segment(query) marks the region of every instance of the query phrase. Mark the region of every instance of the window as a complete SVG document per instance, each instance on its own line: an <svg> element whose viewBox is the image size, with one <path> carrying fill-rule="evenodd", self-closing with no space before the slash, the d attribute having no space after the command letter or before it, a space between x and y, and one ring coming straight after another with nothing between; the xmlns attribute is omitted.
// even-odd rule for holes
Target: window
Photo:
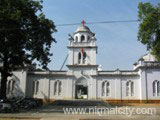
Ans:
<svg viewBox="0 0 160 120"><path fill-rule="evenodd" d="M128 81L126 84L126 96L134 96L134 82L132 81Z"/></svg>
<svg viewBox="0 0 160 120"><path fill-rule="evenodd" d="M36 94L38 94L39 90L39 81L37 81L36 84Z"/></svg>
<svg viewBox="0 0 160 120"><path fill-rule="evenodd" d="M160 96L160 81L158 81L157 84L157 96Z"/></svg>
<svg viewBox="0 0 160 120"><path fill-rule="evenodd" d="M56 95L57 91L57 80L54 84L54 95Z"/></svg>
<svg viewBox="0 0 160 120"><path fill-rule="evenodd" d="M87 55L85 51L83 54L83 63L84 65L86 61L86 57Z"/></svg>
<svg viewBox="0 0 160 120"><path fill-rule="evenodd" d="M102 96L105 96L105 82L103 82L102 85Z"/></svg>
<svg viewBox="0 0 160 120"><path fill-rule="evenodd" d="M7 88L7 94L9 94L11 90L11 80L9 80L8 83L8 88L7 86L8 90Z"/></svg>
<svg viewBox="0 0 160 120"><path fill-rule="evenodd" d="M87 38L88 42L90 40L90 36L88 36Z"/></svg>
<svg viewBox="0 0 160 120"><path fill-rule="evenodd" d="M108 81L104 81L103 83L102 81L102 96L109 96L110 94L110 83Z"/></svg>
<svg viewBox="0 0 160 120"><path fill-rule="evenodd" d="M75 42L78 42L78 36L75 37Z"/></svg>
<svg viewBox="0 0 160 120"><path fill-rule="evenodd" d="M126 96L129 96L129 82L127 82L126 85Z"/></svg>
<svg viewBox="0 0 160 120"><path fill-rule="evenodd" d="M11 91L13 92L15 88L15 81L12 81L12 87Z"/></svg>
<svg viewBox="0 0 160 120"><path fill-rule="evenodd" d="M8 82L7 89L7 93L8 95L11 91L11 93L14 92L15 88L15 84L16 84L15 80L9 80Z"/></svg>
<svg viewBox="0 0 160 120"><path fill-rule="evenodd" d="M134 96L134 84L132 80L131 85L131 96Z"/></svg>
<svg viewBox="0 0 160 120"><path fill-rule="evenodd" d="M156 96L156 81L154 81L153 84L153 96Z"/></svg>
<svg viewBox="0 0 160 120"><path fill-rule="evenodd" d="M58 80L56 82L55 80L54 87L54 95L61 95L62 91L62 82Z"/></svg>
<svg viewBox="0 0 160 120"><path fill-rule="evenodd" d="M108 81L106 84L106 96L109 96L110 90L110 85Z"/></svg>
<svg viewBox="0 0 160 120"><path fill-rule="evenodd" d="M160 81L155 80L155 82L154 80L152 86L153 84L153 96L160 96Z"/></svg>
<svg viewBox="0 0 160 120"><path fill-rule="evenodd" d="M84 35L82 35L81 37L81 41L82 43L85 39Z"/></svg>
<svg viewBox="0 0 160 120"><path fill-rule="evenodd" d="M60 80L59 82L58 89L58 95L62 94L61 93L62 88L62 84Z"/></svg>
<svg viewBox="0 0 160 120"><path fill-rule="evenodd" d="M81 53L79 51L78 56L78 64L82 63L81 62Z"/></svg>
<svg viewBox="0 0 160 120"><path fill-rule="evenodd" d="M38 94L39 90L39 81L33 81L33 85L34 87L33 88L34 94Z"/></svg>

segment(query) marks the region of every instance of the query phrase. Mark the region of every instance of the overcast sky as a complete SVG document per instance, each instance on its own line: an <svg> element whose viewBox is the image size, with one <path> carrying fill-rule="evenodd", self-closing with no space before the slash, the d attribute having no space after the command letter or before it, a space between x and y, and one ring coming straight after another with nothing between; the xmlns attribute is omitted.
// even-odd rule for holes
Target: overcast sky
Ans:
<svg viewBox="0 0 160 120"><path fill-rule="evenodd" d="M47 18L53 20L56 24L79 23L83 20L87 22L115 21L128 20L137 20L138 10L138 2L150 2L156 4L159 0L44 0L43 6L43 10ZM121 23L99 24L87 25L91 30L92 32L96 33L98 49L97 60L97 64L102 65L102 70L114 70L118 68L122 70L127 70L132 69L133 63L137 61L140 57L146 53L146 47L140 43L137 39L138 26L139 24L135 22L131 23ZM68 42L68 34L75 32L75 31L79 25L73 26L60 26L56 28L59 32L52 34L57 41L57 43L52 45L51 52L53 52L53 56L51 58L52 62L48 65L51 70L59 70L68 52L67 48ZM65 66L64 69L68 69Z"/></svg>

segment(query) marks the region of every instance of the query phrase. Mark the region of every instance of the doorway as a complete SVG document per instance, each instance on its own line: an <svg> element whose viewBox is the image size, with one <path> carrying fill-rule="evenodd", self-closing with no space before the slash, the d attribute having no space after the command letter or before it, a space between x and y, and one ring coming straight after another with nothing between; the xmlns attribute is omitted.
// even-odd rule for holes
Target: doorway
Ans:
<svg viewBox="0 0 160 120"><path fill-rule="evenodd" d="M88 86L80 85L76 85L76 99L88 99Z"/></svg>

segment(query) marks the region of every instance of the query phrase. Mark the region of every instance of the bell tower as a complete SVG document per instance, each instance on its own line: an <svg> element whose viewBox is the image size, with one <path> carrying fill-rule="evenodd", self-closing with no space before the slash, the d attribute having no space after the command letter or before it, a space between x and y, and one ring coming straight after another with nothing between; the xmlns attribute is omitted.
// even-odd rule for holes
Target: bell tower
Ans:
<svg viewBox="0 0 160 120"><path fill-rule="evenodd" d="M92 33L89 28L85 25L85 21L84 20L81 22L81 26L77 28L77 30L71 36L69 33L69 43L68 47L69 55L68 63L67 67L69 68L69 74L74 74L75 72L79 72L87 74L95 75L97 72L97 66L99 65L96 65L96 57L97 51L96 40L95 33Z"/></svg>

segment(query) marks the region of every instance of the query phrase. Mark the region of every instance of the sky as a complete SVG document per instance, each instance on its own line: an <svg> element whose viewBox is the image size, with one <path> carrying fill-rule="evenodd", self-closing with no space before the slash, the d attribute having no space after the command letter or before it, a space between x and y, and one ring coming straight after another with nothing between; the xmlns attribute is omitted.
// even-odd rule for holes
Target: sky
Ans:
<svg viewBox="0 0 160 120"><path fill-rule="evenodd" d="M51 19L57 25L62 24L79 23L83 20L87 22L116 21L131 20L138 20L138 2L149 2L153 4L157 4L158 0L44 0L43 5L43 11L47 18ZM102 66L102 70L114 70L118 68L121 70L131 70L134 63L143 55L147 53L146 46L142 45L137 39L138 28L139 24L138 22L134 22L130 23L120 23L98 24L92 24L87 25L92 32L96 33L97 43L98 49L97 60L97 64ZM60 70L61 67L68 53L67 47L68 43L68 33L72 34L80 25L74 25L72 26L57 26L56 28L59 32L53 33L53 37L57 40L57 44L53 43L50 52L54 54L51 58L51 63L47 66L52 70ZM64 67L63 70L67 70L67 67ZM65 66L68 63L66 62Z"/></svg>

